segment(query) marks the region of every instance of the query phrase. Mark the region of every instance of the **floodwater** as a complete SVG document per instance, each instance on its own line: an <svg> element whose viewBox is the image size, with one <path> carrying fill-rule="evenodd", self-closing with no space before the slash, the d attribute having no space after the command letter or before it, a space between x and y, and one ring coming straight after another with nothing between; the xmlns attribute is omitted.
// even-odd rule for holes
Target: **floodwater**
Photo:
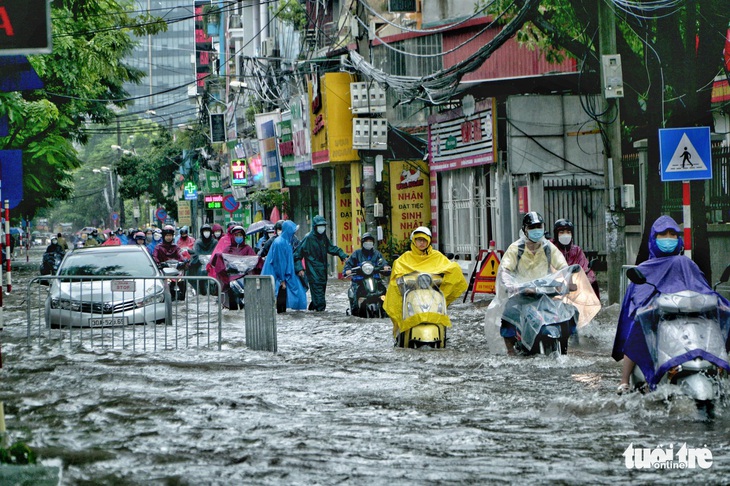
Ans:
<svg viewBox="0 0 730 486"><path fill-rule="evenodd" d="M514 483L605 484L680 483L727 484L730 473L730 412L722 406L711 421L698 414L693 403L661 389L651 395L616 396L620 365L609 358L618 308L605 308L581 334L579 342L563 357L507 358L495 332L486 337L482 325L487 301L454 303L449 311L454 324L445 351L394 350L389 320L365 320L345 315L347 282L330 280L326 313L290 312L278 316L278 354L246 349L243 314L224 311L223 350L192 349L150 352L73 348L57 340L27 344L23 288L38 266L32 263L14 271L14 294L5 297L5 330L1 333L3 364L0 387L10 441L24 440L45 460L55 458L63 463L63 484L368 484L465 484ZM628 468L624 453L629 447L671 453L669 467ZM682 450L712 456L712 461L683 468L678 453Z"/></svg>

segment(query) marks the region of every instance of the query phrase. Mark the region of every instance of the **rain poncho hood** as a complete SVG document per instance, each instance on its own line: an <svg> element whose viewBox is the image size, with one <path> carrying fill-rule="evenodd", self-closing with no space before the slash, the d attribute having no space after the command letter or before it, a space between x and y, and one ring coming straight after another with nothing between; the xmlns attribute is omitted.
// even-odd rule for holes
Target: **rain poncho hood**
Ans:
<svg viewBox="0 0 730 486"><path fill-rule="evenodd" d="M682 255L674 255L667 256L656 248L656 235L670 228L679 233L679 227L673 219L667 216L661 216L653 225L650 234L650 259L637 266L649 283L640 285L630 283L623 300L616 333L612 355L615 360L621 360L625 354L640 367L648 383L653 387L661 378L662 370L655 370L643 331L640 325L635 321L637 310L649 304L656 294L675 293L684 290L689 290L704 294L716 294L721 304L728 306L728 301L712 290L701 270L693 261ZM694 354L714 362L717 358L705 356L701 350L694 350ZM730 323L720 323L726 338ZM681 237L676 252L683 244ZM723 366L727 368L727 362Z"/></svg>
<svg viewBox="0 0 730 486"><path fill-rule="evenodd" d="M282 226L282 232L279 237L275 238L267 255L261 274L274 276L275 282L275 291L277 295L280 290L280 285L282 281L286 283L286 290L287 294L286 307L291 309L302 310L307 309L307 300L306 291L295 271L294 266L293 252L291 243L294 235L297 229L297 225L291 221L285 221Z"/></svg>
<svg viewBox="0 0 730 486"><path fill-rule="evenodd" d="M658 218L652 226L649 239L649 249L650 259L660 257L669 256L658 248L656 241L657 235L670 229L678 234L678 243L676 248L670 255L679 255L684 248L682 232L677 223L669 216L663 215Z"/></svg>
<svg viewBox="0 0 730 486"><path fill-rule="evenodd" d="M437 274L443 274L443 280L440 286L440 290L444 295L447 306L461 295L467 288L467 283L462 273L461 267L455 262L450 261L445 255L429 246L422 253L411 240L411 251L404 253L394 262L384 305L384 309L393 322L394 326L394 333L398 328L402 333L421 323L418 319L418 314L411 317L405 322L402 318L402 294L396 283L399 278L413 272ZM447 326L451 325L449 318L444 314L438 323ZM417 237L423 237L430 241L427 235L419 233Z"/></svg>

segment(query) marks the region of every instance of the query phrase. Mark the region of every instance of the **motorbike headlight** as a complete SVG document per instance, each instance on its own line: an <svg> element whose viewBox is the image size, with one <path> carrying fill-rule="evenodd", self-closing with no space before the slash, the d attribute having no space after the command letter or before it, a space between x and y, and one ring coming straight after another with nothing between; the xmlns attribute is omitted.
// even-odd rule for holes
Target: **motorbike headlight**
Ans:
<svg viewBox="0 0 730 486"><path fill-rule="evenodd" d="M368 276L372 274L374 270L374 266L370 263L366 262L361 265L361 269L363 273L363 274Z"/></svg>

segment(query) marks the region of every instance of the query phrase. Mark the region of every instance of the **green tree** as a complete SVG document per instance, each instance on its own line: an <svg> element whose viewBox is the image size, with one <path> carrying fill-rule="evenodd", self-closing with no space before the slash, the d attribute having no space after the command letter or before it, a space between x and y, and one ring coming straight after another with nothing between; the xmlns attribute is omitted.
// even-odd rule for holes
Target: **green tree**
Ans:
<svg viewBox="0 0 730 486"><path fill-rule="evenodd" d="M730 14L726 0L688 0L684 2L639 1L616 7L617 25L617 51L621 56L626 95L620 102L622 121L629 129L624 145L645 137L649 144L649 167L659 167L658 128L693 126L713 126L710 87L715 76L724 71L722 55ZM586 73L600 73L598 2L591 0L544 0L539 9L523 26L518 35L521 42L541 49L551 59L558 60L568 55L578 60L580 69ZM693 258L711 280L710 257L703 182L691 182L693 231L695 243ZM649 223L646 228L637 261L642 261L648 257ZM647 204L646 221L650 223L659 216L661 204ZM650 169L646 187L657 187L661 184L659 171ZM500 0L491 7L491 13L504 12L510 2Z"/></svg>
<svg viewBox="0 0 730 486"><path fill-rule="evenodd" d="M72 172L82 166L76 147L87 142L88 138L83 129L87 122L108 124L115 118L114 110L126 106L128 94L123 88L124 82L139 82L143 76L142 72L124 64L123 59L133 48L132 32L139 35L156 33L167 28L163 21L148 14L132 15L133 3L127 0L53 0L52 5L53 54L29 56L29 61L45 84L45 89L20 93L0 93L0 116L7 115L9 119L9 135L0 139L0 149L23 149L24 197L16 214L31 217L57 200L70 198L72 191Z"/></svg>

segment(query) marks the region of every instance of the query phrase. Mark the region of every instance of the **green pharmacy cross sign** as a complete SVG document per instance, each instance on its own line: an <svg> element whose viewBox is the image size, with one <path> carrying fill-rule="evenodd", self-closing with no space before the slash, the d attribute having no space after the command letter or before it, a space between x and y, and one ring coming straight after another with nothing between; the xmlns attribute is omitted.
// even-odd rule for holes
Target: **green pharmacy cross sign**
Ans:
<svg viewBox="0 0 730 486"><path fill-rule="evenodd" d="M197 186L192 182L186 182L183 188L184 190L184 199L187 200L197 200Z"/></svg>

